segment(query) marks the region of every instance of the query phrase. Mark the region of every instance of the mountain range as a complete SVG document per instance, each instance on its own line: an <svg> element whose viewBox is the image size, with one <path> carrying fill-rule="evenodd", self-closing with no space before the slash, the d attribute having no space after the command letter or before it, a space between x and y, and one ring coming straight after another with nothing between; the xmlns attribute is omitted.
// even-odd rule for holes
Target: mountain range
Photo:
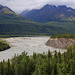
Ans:
<svg viewBox="0 0 75 75"><path fill-rule="evenodd" d="M16 34L20 35L24 34L22 35L27 34L33 34L35 32L36 33L35 29L34 29L36 24L37 27L37 24L31 20L28 19L21 16L17 14L9 8L5 6L1 5L0 6L0 35L16 35ZM35 30L32 30L33 29Z"/></svg>
<svg viewBox="0 0 75 75"><path fill-rule="evenodd" d="M46 19L44 19L46 23L39 23L31 20L18 14L17 14L11 9L5 6L1 5L0 6L0 35L49 35L58 34L71 33L75 33L75 23L74 19L71 19L65 21L61 20L63 21L57 20L55 22L55 18L53 21L53 18L51 22L51 20L48 22L46 22ZM49 6L47 5L40 9L46 8L44 7L46 7L47 10L47 7L46 6ZM26 14L30 11L28 10L24 12L26 12ZM41 15L45 12L41 12L43 13L39 16L41 17ZM44 22L42 20L42 19L40 21ZM54 7L56 6L51 6ZM46 13L45 15L47 15ZM74 18L74 16L72 17Z"/></svg>
<svg viewBox="0 0 75 75"><path fill-rule="evenodd" d="M64 5L59 6L51 5L48 4L46 5L40 9L34 9L26 12L26 10L24 13L24 11L20 14L23 16L37 22L44 22L42 23L53 21L64 21L73 20L71 21L75 20L75 9L73 9Z"/></svg>

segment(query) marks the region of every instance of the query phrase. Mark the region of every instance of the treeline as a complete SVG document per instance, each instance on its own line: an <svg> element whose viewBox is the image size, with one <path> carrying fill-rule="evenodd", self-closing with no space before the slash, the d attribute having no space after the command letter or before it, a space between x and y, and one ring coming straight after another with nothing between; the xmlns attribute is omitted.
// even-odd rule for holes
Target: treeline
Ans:
<svg viewBox="0 0 75 75"><path fill-rule="evenodd" d="M59 34L57 35L52 35L51 38L70 38L74 39L75 38L75 34Z"/></svg>
<svg viewBox="0 0 75 75"><path fill-rule="evenodd" d="M6 43L0 42L0 51L3 51L10 48L10 46Z"/></svg>
<svg viewBox="0 0 75 75"><path fill-rule="evenodd" d="M57 54L56 50L53 56L50 51L51 50L49 50L47 55L43 54L39 54L33 53L33 56L30 57L26 54L28 53L23 52L20 56L17 55L16 54L12 60L7 59L9 60L6 62L3 60L4 61L0 63L0 75L75 75L75 44L69 47L68 48L67 52L64 52L62 55L59 51Z"/></svg>
<svg viewBox="0 0 75 75"><path fill-rule="evenodd" d="M38 34L40 35L36 34L34 35L0 35L0 38L5 38L16 37L35 37L38 36L36 37L41 36L48 36L50 35L46 35Z"/></svg>

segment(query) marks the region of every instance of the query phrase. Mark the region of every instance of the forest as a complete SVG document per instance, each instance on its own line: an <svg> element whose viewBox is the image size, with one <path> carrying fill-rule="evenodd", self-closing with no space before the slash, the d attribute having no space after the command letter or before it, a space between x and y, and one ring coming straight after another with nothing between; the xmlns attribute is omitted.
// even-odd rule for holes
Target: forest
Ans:
<svg viewBox="0 0 75 75"><path fill-rule="evenodd" d="M3 51L10 48L10 46L6 43L0 42L0 51Z"/></svg>
<svg viewBox="0 0 75 75"><path fill-rule="evenodd" d="M75 34L58 34L56 35L51 35L51 38L70 38L74 39L75 38Z"/></svg>
<svg viewBox="0 0 75 75"><path fill-rule="evenodd" d="M8 61L2 60L4 61L0 62L0 75L75 75L75 44L73 45L72 45L67 48L67 52L65 52L62 54L59 52L55 51L53 55L50 51L51 50L48 50L48 54L43 54L45 53L41 54L36 54L34 51L33 56L27 56L29 55L25 52L21 52L23 53L20 55L14 55L13 59L10 60L9 58Z"/></svg>

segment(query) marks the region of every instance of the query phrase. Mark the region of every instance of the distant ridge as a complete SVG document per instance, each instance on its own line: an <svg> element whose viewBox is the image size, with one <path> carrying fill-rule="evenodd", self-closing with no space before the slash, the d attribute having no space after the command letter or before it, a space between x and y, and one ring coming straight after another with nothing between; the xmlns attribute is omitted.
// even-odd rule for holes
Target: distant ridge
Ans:
<svg viewBox="0 0 75 75"><path fill-rule="evenodd" d="M0 14L1 12L6 13L6 10L11 11L12 13L16 13L6 6L2 6L2 5L0 5ZM9 14L10 12L8 12ZM5 9L7 9L5 10Z"/></svg>
<svg viewBox="0 0 75 75"><path fill-rule="evenodd" d="M35 9L31 10L26 13L24 11L20 14L23 16L28 18L37 22L44 22L57 21L66 21L64 20L68 21L72 20L71 21L75 20L75 9L73 9L64 5L57 6L53 5L50 5L48 4L43 7L44 8L39 9ZM25 13L25 14L24 15L24 13Z"/></svg>
<svg viewBox="0 0 75 75"><path fill-rule="evenodd" d="M35 33L36 34L37 33L36 28L37 28L37 24L31 20L28 19L23 17L22 16L15 13L14 11L7 7L2 5L0 5L0 35L30 35ZM35 27L35 25L36 25L36 26Z"/></svg>
<svg viewBox="0 0 75 75"><path fill-rule="evenodd" d="M9 8L5 6L0 5L0 35L7 35L5 36L9 35L13 35L11 36L16 35L51 35L58 34L71 33L75 33L75 21L70 22L72 21L70 21L62 22L58 20L59 21L54 21L54 18L52 23L52 21L47 23L38 23L29 19L25 18L24 17L20 15L15 13L14 11ZM47 12L50 7L51 7L52 10L52 7L54 8L58 8L56 6L50 6L49 8L47 7L50 5L46 5L43 9L42 7L41 10L45 11L45 9L44 8L48 8L47 11L45 12L41 12L40 18L42 14ZM37 11L39 14L38 10L34 10L33 9L32 14L34 12L33 16L34 15L36 15L35 11L36 12ZM42 21L42 19L39 20L42 22L46 22L46 20L49 21L46 19L44 18L45 21ZM27 11L26 11L27 13L29 12ZM38 14L37 15L38 17ZM47 14L46 15L47 17Z"/></svg>

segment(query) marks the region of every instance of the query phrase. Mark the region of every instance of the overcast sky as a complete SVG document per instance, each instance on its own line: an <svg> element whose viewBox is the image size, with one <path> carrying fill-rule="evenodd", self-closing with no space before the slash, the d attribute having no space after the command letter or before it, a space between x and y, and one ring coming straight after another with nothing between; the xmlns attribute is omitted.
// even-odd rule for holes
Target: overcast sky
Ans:
<svg viewBox="0 0 75 75"><path fill-rule="evenodd" d="M67 5L69 7L75 8L75 0L0 0L0 4L7 6L10 8L14 11L18 13L22 12L24 10L29 9L32 10L30 9L40 8L47 4L56 5Z"/></svg>

